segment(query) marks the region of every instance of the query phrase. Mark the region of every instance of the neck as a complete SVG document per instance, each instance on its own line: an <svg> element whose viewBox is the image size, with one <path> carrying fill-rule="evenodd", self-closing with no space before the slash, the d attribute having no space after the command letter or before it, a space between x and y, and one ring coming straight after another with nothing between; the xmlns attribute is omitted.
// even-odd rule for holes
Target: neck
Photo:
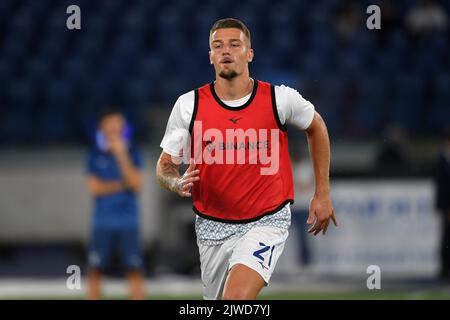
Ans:
<svg viewBox="0 0 450 320"><path fill-rule="evenodd" d="M237 76L230 80L219 77L221 76L216 76L216 80L214 84L214 88L216 93L221 100L236 100L242 98L252 92L253 86L253 80L249 77L248 73Z"/></svg>

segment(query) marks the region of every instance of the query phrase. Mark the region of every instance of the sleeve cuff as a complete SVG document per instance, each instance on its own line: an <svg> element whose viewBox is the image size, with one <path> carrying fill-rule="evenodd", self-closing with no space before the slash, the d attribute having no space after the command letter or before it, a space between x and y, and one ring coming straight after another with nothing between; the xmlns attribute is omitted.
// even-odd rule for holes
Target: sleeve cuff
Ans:
<svg viewBox="0 0 450 320"><path fill-rule="evenodd" d="M175 151L172 149L166 147L162 144L159 146L164 150L162 151L172 156L177 157L181 157L180 153L179 151Z"/></svg>

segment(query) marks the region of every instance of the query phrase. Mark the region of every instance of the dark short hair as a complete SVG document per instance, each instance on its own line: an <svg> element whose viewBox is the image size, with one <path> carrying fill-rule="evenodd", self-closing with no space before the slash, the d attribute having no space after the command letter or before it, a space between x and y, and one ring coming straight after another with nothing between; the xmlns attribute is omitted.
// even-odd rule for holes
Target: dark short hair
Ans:
<svg viewBox="0 0 450 320"><path fill-rule="evenodd" d="M243 22L237 19L231 18L226 18L218 20L214 23L210 31L210 38L212 34L216 30L220 29L231 28L236 28L240 30L244 33L248 40L249 46L251 46L251 37L249 29L246 26Z"/></svg>
<svg viewBox="0 0 450 320"><path fill-rule="evenodd" d="M99 123L104 119L107 117L114 115L119 115L124 116L124 113L119 108L115 107L109 107L100 111L98 115L98 120L97 122Z"/></svg>

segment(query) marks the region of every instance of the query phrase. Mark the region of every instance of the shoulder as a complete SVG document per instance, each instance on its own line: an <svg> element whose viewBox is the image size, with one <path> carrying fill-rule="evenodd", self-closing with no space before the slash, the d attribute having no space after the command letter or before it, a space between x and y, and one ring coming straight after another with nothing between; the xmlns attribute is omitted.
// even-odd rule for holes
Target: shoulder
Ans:
<svg viewBox="0 0 450 320"><path fill-rule="evenodd" d="M99 167L99 159L100 159L104 158L102 157L103 153L99 150L96 148L92 148L87 151L85 160L85 164L88 172L90 173L94 173Z"/></svg>
<svg viewBox="0 0 450 320"><path fill-rule="evenodd" d="M210 89L211 83L206 83L181 95L177 98L177 103L184 107L189 107L187 108L193 107L195 103L198 98L199 92L201 92L205 93L205 91L211 92L210 91Z"/></svg>
<svg viewBox="0 0 450 320"><path fill-rule="evenodd" d="M296 89L282 84L283 85L272 85L272 91L273 99L276 104L279 113L283 113L280 115L282 119L283 118L290 114L290 110L293 105L297 104L303 100L303 98Z"/></svg>
<svg viewBox="0 0 450 320"><path fill-rule="evenodd" d="M97 148L93 147L89 149L88 150L86 154L86 156L88 159L92 159L98 156L101 152Z"/></svg>
<svg viewBox="0 0 450 320"><path fill-rule="evenodd" d="M189 107L189 105L193 105L195 97L195 93L196 89L195 90L191 90L179 96L176 102L178 104L184 107Z"/></svg>
<svg viewBox="0 0 450 320"><path fill-rule="evenodd" d="M194 110L196 95L195 90L191 90L191 91L185 93L179 96L176 102L174 107L173 112L178 115L181 120L185 125L189 125Z"/></svg>
<svg viewBox="0 0 450 320"><path fill-rule="evenodd" d="M294 100L303 99L302 95L298 92L298 90L291 87L283 84L279 85L272 84L267 82L259 81L259 83L268 86L270 86L272 94L273 94L278 107L281 107L286 104Z"/></svg>
<svg viewBox="0 0 450 320"><path fill-rule="evenodd" d="M288 99L293 96L301 94L297 90L291 87L284 85L274 85L275 92L276 98L284 99Z"/></svg>
<svg viewBox="0 0 450 320"><path fill-rule="evenodd" d="M274 96L279 117L282 124L288 122L304 130L309 126L314 116L314 105L303 97L296 89L285 85L274 85Z"/></svg>

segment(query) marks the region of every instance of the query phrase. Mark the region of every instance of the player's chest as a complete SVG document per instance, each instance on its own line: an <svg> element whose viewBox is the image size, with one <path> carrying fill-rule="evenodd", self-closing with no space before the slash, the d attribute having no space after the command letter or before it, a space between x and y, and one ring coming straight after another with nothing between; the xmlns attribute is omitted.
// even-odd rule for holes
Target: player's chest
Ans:
<svg viewBox="0 0 450 320"><path fill-rule="evenodd" d="M202 129L202 131L212 129L216 129L221 131L237 129L244 129L242 130L252 129L256 130L261 129L269 129L276 128L276 124L274 120L272 112L265 112L266 108L262 108L259 110L255 108L247 109L236 111L232 111L221 109L216 110L213 112L199 112L195 120L194 126L196 126Z"/></svg>

